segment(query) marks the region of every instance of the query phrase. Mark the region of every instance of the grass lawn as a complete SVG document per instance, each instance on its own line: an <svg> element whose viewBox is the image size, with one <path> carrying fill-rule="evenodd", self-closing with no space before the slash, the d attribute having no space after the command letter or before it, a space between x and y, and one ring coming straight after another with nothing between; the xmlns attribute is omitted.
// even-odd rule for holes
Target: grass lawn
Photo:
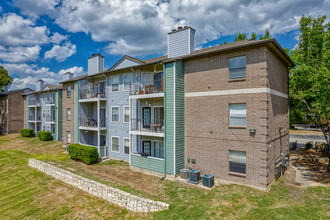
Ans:
<svg viewBox="0 0 330 220"><path fill-rule="evenodd" d="M292 178L288 175L278 180L273 186L269 192L262 192L248 187L235 185L223 185L215 187L211 190L202 189L180 183L165 180L160 182L158 178L131 171L127 163L113 160L108 162L89 166L69 159L60 142L41 142L36 138L21 138L18 134L4 136L0 136L0 219L20 219L24 218L31 219L56 219L85 218L102 219L106 218L115 219L121 218L126 219L147 219L151 218L162 219L289 219L330 219L330 188L324 187L317 187L301 188L292 183ZM28 166L28 158L39 159L76 173L131 193L137 195L169 203L171 208L161 212L145 214L131 212L89 194L53 178Z"/></svg>

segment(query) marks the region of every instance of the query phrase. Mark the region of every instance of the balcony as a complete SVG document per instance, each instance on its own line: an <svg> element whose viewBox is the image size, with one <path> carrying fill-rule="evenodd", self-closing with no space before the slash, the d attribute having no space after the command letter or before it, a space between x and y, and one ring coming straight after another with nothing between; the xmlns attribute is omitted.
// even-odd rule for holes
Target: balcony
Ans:
<svg viewBox="0 0 330 220"><path fill-rule="evenodd" d="M106 96L105 88L103 87L84 88L83 89L83 86L79 91L79 99L82 100L86 99L93 100L97 101L97 99L99 95L102 100L105 100Z"/></svg>
<svg viewBox="0 0 330 220"><path fill-rule="evenodd" d="M39 114L36 119L35 116L35 115L29 115L29 119L28 117L29 121L41 121L41 117Z"/></svg>
<svg viewBox="0 0 330 220"><path fill-rule="evenodd" d="M47 98L45 101L46 104L49 105L55 104L55 100L52 96L52 98Z"/></svg>
<svg viewBox="0 0 330 220"><path fill-rule="evenodd" d="M46 118L46 122L54 122L55 121L55 117L53 116L47 116Z"/></svg>
<svg viewBox="0 0 330 220"><path fill-rule="evenodd" d="M159 78L161 79L153 80L142 80L142 82L140 82L132 83L130 87L130 95L132 96L136 96L138 99L138 96L143 97L163 97L164 95L164 78Z"/></svg>
<svg viewBox="0 0 330 220"><path fill-rule="evenodd" d="M40 100L32 99L28 101L29 106L40 106Z"/></svg>
<svg viewBox="0 0 330 220"><path fill-rule="evenodd" d="M131 134L144 135L149 136L164 137L164 119L131 119Z"/></svg>
<svg viewBox="0 0 330 220"><path fill-rule="evenodd" d="M80 117L79 122L80 129L91 130L96 130L98 129L98 125L97 118L95 117ZM100 126L101 130L102 130L106 129L106 124L104 119L102 120L101 121Z"/></svg>

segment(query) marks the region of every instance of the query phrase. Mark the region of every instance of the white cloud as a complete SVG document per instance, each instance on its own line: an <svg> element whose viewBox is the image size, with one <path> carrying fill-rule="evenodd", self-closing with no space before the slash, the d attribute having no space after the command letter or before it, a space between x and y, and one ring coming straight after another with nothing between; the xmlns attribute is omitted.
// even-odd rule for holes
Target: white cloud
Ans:
<svg viewBox="0 0 330 220"><path fill-rule="evenodd" d="M71 56L76 53L76 45L71 43L72 42L67 42L62 46L58 45L54 45L51 50L47 51L46 51L44 56L46 59L50 59L55 58L58 62L62 62L67 58Z"/></svg>
<svg viewBox="0 0 330 220"><path fill-rule="evenodd" d="M34 19L38 18L41 15L53 15L55 7L60 3L60 0L13 0L13 5L16 7L20 9L21 14L28 16Z"/></svg>
<svg viewBox="0 0 330 220"><path fill-rule="evenodd" d="M35 23L29 19L25 19L22 17L12 13L8 14L4 14L0 19L0 45L5 46L33 46L48 43L49 40L48 35L48 30L46 26L35 26Z"/></svg>
<svg viewBox="0 0 330 220"><path fill-rule="evenodd" d="M69 37L66 35L62 35L56 32L50 37L50 42L54 43L55 44L59 44L63 41L67 39Z"/></svg>
<svg viewBox="0 0 330 220"><path fill-rule="evenodd" d="M17 63L21 63L26 62L35 61L38 59L40 50L41 50L41 47L37 45L36 46L28 47L4 47L0 45L0 60L3 60L4 62Z"/></svg>
<svg viewBox="0 0 330 220"><path fill-rule="evenodd" d="M77 67L77 66L67 69L63 69L56 73L51 71L46 67L39 67L34 64L29 65L27 64L14 64L0 63L0 65L6 69L10 75L15 76L12 84L10 88L11 90L24 88L28 87L34 89L35 89L36 81L40 79L44 80L46 84L58 84L58 82L62 81L62 75L64 72L71 71L77 76L84 74L83 67Z"/></svg>
<svg viewBox="0 0 330 220"><path fill-rule="evenodd" d="M126 54L143 55L156 52L161 53L166 52L166 34L174 27L181 25L193 26L196 30L196 43L201 44L216 39L220 36L231 35L240 32L250 33L253 31L260 35L267 27L273 36L279 33L284 33L298 28L301 14L316 16L322 14L329 14L330 5L328 0L320 0L316 1L304 0L289 1L285 0L272 1L264 0L237 0L233 1L223 0L216 1L212 0L181 0L163 1L153 0L143 1L129 0L125 1L115 0L111 1L101 0L88 1L64 0L59 4L57 0L50 0L50 9L42 10L34 10L34 16L48 14L60 26L70 32L84 32L91 35L93 41L108 42L107 51L116 54ZM26 0L31 8L41 8L38 1ZM28 14L28 7L23 8L16 4L20 8Z"/></svg>

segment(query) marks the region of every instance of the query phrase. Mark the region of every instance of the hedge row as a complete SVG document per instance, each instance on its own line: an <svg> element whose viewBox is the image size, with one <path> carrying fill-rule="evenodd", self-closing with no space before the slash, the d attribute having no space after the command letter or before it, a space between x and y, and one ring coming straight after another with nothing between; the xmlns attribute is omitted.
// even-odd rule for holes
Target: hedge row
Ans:
<svg viewBox="0 0 330 220"><path fill-rule="evenodd" d="M96 147L91 147L78 144L72 144L68 146L68 150L69 154L71 157L71 159L77 159L82 161L87 164L89 164L96 163L98 159L98 152Z"/></svg>
<svg viewBox="0 0 330 220"><path fill-rule="evenodd" d="M43 141L51 141L52 139L51 132L47 131L39 131L37 134L40 140Z"/></svg>
<svg viewBox="0 0 330 220"><path fill-rule="evenodd" d="M20 132L22 137L35 137L35 133L33 129L21 129Z"/></svg>

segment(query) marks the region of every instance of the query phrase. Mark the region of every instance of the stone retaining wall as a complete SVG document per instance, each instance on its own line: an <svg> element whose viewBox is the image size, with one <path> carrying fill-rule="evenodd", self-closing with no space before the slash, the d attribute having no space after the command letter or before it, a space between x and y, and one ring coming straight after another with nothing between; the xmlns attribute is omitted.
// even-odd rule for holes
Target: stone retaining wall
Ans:
<svg viewBox="0 0 330 220"><path fill-rule="evenodd" d="M111 202L127 209L131 211L142 212L148 212L159 211L163 210L168 209L169 205L165 203L151 200L139 197L109 186L100 183L78 175L60 168L54 166L35 159L29 159L29 166L33 167L64 182L74 186L87 192L95 196L100 197Z"/></svg>

